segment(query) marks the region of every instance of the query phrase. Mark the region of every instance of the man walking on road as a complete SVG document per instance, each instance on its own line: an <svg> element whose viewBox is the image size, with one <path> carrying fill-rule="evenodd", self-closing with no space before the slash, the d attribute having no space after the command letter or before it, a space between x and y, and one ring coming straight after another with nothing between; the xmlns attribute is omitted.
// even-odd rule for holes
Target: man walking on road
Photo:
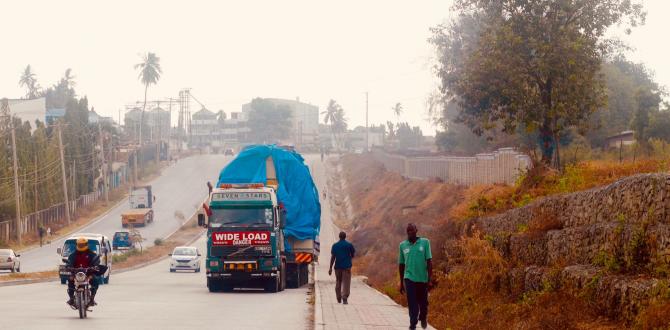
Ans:
<svg viewBox="0 0 670 330"><path fill-rule="evenodd" d="M355 250L352 244L346 241L346 232L339 232L339 241L332 246L330 264L328 275L332 275L333 264L335 265L336 281L336 295L338 303L348 304L348 299L350 292L351 277L352 259L355 254Z"/></svg>
<svg viewBox="0 0 670 330"><path fill-rule="evenodd" d="M411 223L407 227L407 240L400 243L399 250L399 259L400 293L406 293L410 319L410 329L415 329L418 322L420 319L422 328L427 328L428 296L428 291L432 275L432 256L429 239L417 237L417 226Z"/></svg>

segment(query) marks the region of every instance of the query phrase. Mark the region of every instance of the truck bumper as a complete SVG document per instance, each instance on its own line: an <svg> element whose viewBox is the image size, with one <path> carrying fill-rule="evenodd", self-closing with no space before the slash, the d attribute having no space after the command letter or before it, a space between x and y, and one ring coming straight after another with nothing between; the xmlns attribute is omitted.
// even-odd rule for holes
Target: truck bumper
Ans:
<svg viewBox="0 0 670 330"><path fill-rule="evenodd" d="M208 272L206 275L207 277L212 278L222 279L234 281L246 281L256 279L264 279L273 278L278 276L277 272L271 271L253 271L249 272Z"/></svg>

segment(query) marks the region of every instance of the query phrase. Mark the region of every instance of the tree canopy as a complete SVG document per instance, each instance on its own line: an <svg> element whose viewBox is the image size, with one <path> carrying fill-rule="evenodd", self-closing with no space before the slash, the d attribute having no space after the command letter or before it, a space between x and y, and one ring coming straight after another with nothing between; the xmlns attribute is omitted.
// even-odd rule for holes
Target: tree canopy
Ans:
<svg viewBox="0 0 670 330"><path fill-rule="evenodd" d="M292 114L289 108L283 105L278 105L268 100L261 98L254 98L251 103L251 109L249 113L248 126L250 130L249 139L255 143L279 143L282 139L286 139L290 134L292 126L291 118Z"/></svg>
<svg viewBox="0 0 670 330"><path fill-rule="evenodd" d="M568 127L585 125L593 112L606 105L605 83L601 70L601 63L613 48L613 43L604 36L610 26L624 22L631 27L645 21L641 5L627 0L504 0L500 1L478 0L456 0L454 6L459 16L449 24L434 28L431 42L437 47L439 55L438 75L441 80L442 101L444 108L450 102L455 102L460 109L456 120L467 125L474 133L481 135L485 131L496 129L512 134L520 128L528 132L538 132L543 161L548 164L553 158L558 136Z"/></svg>

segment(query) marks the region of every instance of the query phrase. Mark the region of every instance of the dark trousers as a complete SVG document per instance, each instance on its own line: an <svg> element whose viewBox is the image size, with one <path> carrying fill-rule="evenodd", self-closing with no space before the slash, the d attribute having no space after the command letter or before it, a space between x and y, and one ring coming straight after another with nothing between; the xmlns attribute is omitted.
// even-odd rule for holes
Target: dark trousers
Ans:
<svg viewBox="0 0 670 330"><path fill-rule="evenodd" d="M95 296L99 286L98 276L93 276L90 281L90 286L91 296ZM68 280L68 287L67 292L69 297L73 299L74 291L75 291L74 280L71 276Z"/></svg>
<svg viewBox="0 0 670 330"><path fill-rule="evenodd" d="M414 282L405 278L404 282L408 305L410 320L410 326L415 327L419 320L424 321L427 319L428 307L428 283Z"/></svg>
<svg viewBox="0 0 670 330"><path fill-rule="evenodd" d="M350 294L351 274L351 269L335 269L336 277L336 288L335 286L336 293L336 297L338 302L342 299L347 300Z"/></svg>

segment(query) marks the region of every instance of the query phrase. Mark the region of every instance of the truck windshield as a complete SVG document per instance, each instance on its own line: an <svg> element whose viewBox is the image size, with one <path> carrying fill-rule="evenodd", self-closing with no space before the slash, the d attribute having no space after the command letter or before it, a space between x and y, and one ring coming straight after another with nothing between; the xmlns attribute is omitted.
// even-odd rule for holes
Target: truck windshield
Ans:
<svg viewBox="0 0 670 330"><path fill-rule="evenodd" d="M216 228L231 224L244 226L261 225L273 225L273 212L271 208L239 208L237 209L212 209L212 214L209 218L210 227Z"/></svg>

